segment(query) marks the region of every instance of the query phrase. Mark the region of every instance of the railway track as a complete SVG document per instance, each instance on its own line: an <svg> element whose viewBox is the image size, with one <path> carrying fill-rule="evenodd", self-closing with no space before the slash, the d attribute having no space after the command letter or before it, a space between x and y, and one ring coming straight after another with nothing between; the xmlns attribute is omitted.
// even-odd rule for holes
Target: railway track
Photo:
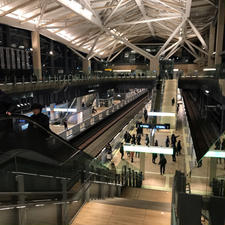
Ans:
<svg viewBox="0 0 225 225"><path fill-rule="evenodd" d="M102 148L104 148L106 144L110 142L112 139L136 114L143 108L147 101L147 98L148 94L146 93L127 105L123 108L117 111L102 121L101 121L86 131L82 133L70 141L73 146L85 152L94 157L100 152Z"/></svg>
<svg viewBox="0 0 225 225"><path fill-rule="evenodd" d="M196 105L189 92L187 91L183 91L183 96L187 112L188 119L191 131L193 143L194 145L197 158L197 160L200 160L208 150L210 147L214 142L218 136L219 134L217 130L219 130L215 127L215 123L211 118L203 119Z"/></svg>

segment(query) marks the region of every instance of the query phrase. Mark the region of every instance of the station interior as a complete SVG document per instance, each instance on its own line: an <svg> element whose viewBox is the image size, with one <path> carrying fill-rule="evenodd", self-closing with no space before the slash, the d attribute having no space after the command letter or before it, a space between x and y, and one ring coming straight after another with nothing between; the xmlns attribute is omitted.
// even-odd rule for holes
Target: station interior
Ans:
<svg viewBox="0 0 225 225"><path fill-rule="evenodd" d="M0 225L195 225L225 225L225 0L0 0Z"/></svg>

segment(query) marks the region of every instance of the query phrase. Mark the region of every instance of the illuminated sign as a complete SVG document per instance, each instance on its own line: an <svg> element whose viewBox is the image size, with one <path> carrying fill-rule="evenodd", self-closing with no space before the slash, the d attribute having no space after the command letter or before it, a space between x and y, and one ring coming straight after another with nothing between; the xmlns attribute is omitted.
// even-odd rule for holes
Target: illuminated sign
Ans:
<svg viewBox="0 0 225 225"><path fill-rule="evenodd" d="M176 114L175 113L163 112L148 112L148 116L162 116L162 117L164 116L167 117L165 116L170 117L175 117Z"/></svg>
<svg viewBox="0 0 225 225"><path fill-rule="evenodd" d="M219 158L225 158L225 151L223 151L219 150L221 151L211 150L207 152L204 156L204 157Z"/></svg>
<svg viewBox="0 0 225 225"><path fill-rule="evenodd" d="M148 153L152 153L163 154L172 155L173 153L173 148L165 147L149 146L151 147L140 145L124 144L124 151L129 152L133 152Z"/></svg>
<svg viewBox="0 0 225 225"><path fill-rule="evenodd" d="M170 129L170 124L157 124L153 126L154 125L148 124L141 124L139 125L141 128L154 129L152 128L157 129Z"/></svg>

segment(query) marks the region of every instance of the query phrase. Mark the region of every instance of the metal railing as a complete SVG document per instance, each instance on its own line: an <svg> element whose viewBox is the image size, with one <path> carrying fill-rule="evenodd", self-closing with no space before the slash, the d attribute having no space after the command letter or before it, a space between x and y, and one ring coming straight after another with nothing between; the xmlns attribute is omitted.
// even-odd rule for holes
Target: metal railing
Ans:
<svg viewBox="0 0 225 225"><path fill-rule="evenodd" d="M128 98L123 100L118 104L114 105L110 107L98 114L93 116L92 117L85 120L62 132L58 135L65 139L68 140L72 139L73 138L77 135L86 130L100 121L104 119L108 116L127 105L128 104L147 92L147 90L142 90L142 91L136 94L131 96Z"/></svg>

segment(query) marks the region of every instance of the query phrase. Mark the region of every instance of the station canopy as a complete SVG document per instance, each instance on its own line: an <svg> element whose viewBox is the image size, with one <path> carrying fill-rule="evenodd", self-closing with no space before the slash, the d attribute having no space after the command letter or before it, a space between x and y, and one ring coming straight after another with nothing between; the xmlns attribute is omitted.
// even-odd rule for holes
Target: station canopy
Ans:
<svg viewBox="0 0 225 225"><path fill-rule="evenodd" d="M217 12L217 7L213 0L0 0L0 23L7 24L16 27L33 31L37 30L43 35L64 44L75 51L77 50L86 53L89 59L94 57L101 58L110 58L113 54L118 53L127 47L151 60L154 56L149 52L144 50L138 46L142 43L152 38L161 42L161 47L156 56L166 55L170 56L176 52L180 47L185 45L192 55L195 55L195 48L198 47L203 53L207 51L207 44L204 39L209 29L210 24L215 20ZM199 40L200 46L194 46L193 40Z"/></svg>

